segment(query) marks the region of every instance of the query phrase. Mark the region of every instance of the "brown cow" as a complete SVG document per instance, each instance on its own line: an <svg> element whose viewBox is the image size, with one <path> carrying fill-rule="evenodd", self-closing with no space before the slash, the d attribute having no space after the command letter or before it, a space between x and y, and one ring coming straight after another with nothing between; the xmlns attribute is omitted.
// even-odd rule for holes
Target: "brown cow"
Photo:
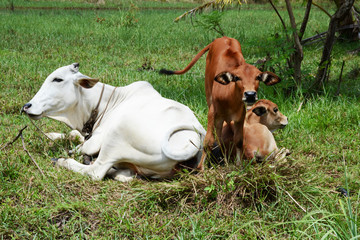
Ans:
<svg viewBox="0 0 360 240"><path fill-rule="evenodd" d="M254 66L246 63L242 54L240 44L236 39L225 37L215 39L215 40L199 52L189 64L183 70L177 71L161 70L160 73L165 74L184 74L192 67L203 54L209 51L206 59L205 82L205 86L206 98L209 109L208 114L208 123L207 132L204 143L204 150L199 168L203 170L203 163L209 150L214 146L215 140L215 136L221 136L222 129L224 121L230 124L232 120L234 123L234 140L236 147L238 161L240 160L243 149L243 128L246 110L245 105L246 103L249 107L257 101L257 91L260 80L267 85L272 85L279 82L280 78L273 73L269 72L262 72Z"/></svg>
<svg viewBox="0 0 360 240"><path fill-rule="evenodd" d="M244 157L249 160L256 158L257 161L274 158L279 152L277 145L273 136L272 132L278 129L284 128L288 123L288 119L279 110L276 104L269 100L262 99L257 102L247 111L244 126ZM233 145L232 141L234 132L233 129L233 123L230 124L224 123L221 139L221 142L225 147L223 154L228 157L235 156L232 151ZM290 153L286 148L285 153L286 154Z"/></svg>

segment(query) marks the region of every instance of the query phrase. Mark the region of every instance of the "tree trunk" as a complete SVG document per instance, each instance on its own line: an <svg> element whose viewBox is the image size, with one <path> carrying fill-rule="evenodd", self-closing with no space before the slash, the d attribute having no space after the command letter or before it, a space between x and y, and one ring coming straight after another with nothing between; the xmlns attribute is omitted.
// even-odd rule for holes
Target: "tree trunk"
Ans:
<svg viewBox="0 0 360 240"><path fill-rule="evenodd" d="M318 69L315 80L315 86L316 90L321 90L322 87L324 82L327 77L328 67L329 69L331 58L331 54L333 46L335 40L335 36L336 28L338 27L341 20L345 15L349 14L350 11L353 5L355 0L344 0L344 2L336 12L331 18L325 42L322 56Z"/></svg>
<svg viewBox="0 0 360 240"><path fill-rule="evenodd" d="M291 26L293 30L293 35L295 52L290 56L291 60L294 70L294 76L293 74L296 83L299 87L301 84L301 63L303 59L303 51L299 36L297 32L296 24L295 19L290 2L290 0L285 0L287 9L289 15Z"/></svg>
<svg viewBox="0 0 360 240"><path fill-rule="evenodd" d="M359 35L360 27L357 22L357 18L356 14L355 9L350 9L348 12L339 19L339 24L338 28L344 27L345 26L349 26L353 25L355 27L344 29L339 31L340 35L339 38L350 40L357 40L359 39ZM347 0L345 0L334 0L338 10L346 1Z"/></svg>

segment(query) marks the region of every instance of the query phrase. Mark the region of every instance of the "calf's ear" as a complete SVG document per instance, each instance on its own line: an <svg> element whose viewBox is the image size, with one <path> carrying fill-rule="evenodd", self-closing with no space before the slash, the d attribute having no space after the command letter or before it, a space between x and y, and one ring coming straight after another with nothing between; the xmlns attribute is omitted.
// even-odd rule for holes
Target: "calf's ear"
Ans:
<svg viewBox="0 0 360 240"><path fill-rule="evenodd" d="M254 112L257 116L261 116L264 115L267 111L267 109L263 106L259 106L255 108L251 111Z"/></svg>
<svg viewBox="0 0 360 240"><path fill-rule="evenodd" d="M229 72L223 72L219 74L213 79L217 82L223 85L227 85L228 84L231 82L235 82L240 80L241 79Z"/></svg>
<svg viewBox="0 0 360 240"><path fill-rule="evenodd" d="M80 78L76 80L76 84L82 87L87 88L92 88L99 80L97 79L89 78L85 76L83 77L85 78Z"/></svg>
<svg viewBox="0 0 360 240"><path fill-rule="evenodd" d="M270 86L279 83L281 80L277 75L271 72L266 71L259 74L256 78L258 80L263 82L268 86Z"/></svg>

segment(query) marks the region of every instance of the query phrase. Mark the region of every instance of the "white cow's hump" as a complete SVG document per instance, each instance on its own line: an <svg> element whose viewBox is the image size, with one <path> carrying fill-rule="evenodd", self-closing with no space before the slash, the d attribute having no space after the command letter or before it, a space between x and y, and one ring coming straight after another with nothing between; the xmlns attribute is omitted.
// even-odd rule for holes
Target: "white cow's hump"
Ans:
<svg viewBox="0 0 360 240"><path fill-rule="evenodd" d="M129 91L135 90L140 91L140 90L149 91L153 91L157 93L158 93L149 82L145 81L136 81L138 82L134 82L124 87L125 88Z"/></svg>

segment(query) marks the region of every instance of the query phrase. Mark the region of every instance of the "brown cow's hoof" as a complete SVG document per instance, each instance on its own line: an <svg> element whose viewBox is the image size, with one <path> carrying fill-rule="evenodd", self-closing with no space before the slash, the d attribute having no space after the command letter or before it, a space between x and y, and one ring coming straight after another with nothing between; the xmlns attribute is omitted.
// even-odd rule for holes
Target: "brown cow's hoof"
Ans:
<svg viewBox="0 0 360 240"><path fill-rule="evenodd" d="M220 145L219 145L216 143L215 142L212 148L210 154L209 152L207 157L208 161L207 162L209 167L212 165L210 164L220 165L224 165L226 162L225 156L224 155L223 150Z"/></svg>

